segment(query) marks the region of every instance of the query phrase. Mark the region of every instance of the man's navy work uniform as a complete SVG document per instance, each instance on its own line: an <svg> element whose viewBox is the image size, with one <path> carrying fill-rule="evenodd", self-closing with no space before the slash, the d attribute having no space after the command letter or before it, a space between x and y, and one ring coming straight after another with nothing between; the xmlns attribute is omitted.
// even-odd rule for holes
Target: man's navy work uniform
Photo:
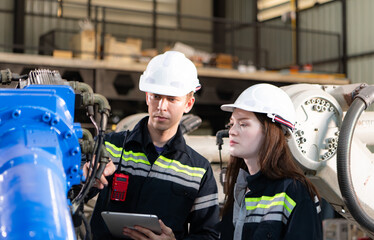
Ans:
<svg viewBox="0 0 374 240"><path fill-rule="evenodd" d="M260 240L271 239L294 240L323 240L321 216L321 210L318 198L312 199L304 184L296 180L290 179L285 179L273 180L268 178L260 172L252 175L240 168L234 190L234 203L233 210L223 216L222 221L218 224L218 228L221 233L220 239L227 240Z"/></svg>
<svg viewBox="0 0 374 240"><path fill-rule="evenodd" d="M151 214L157 215L166 225L172 229L177 239L218 239L218 234L215 227L219 220L219 212L217 187L210 164L207 160L186 144L180 128L173 138L168 141L162 152L158 154L150 137L147 126L148 117L144 117L135 127L133 131L129 132L124 143L126 132L112 133L106 135L104 139L106 148L110 155L113 162L117 167L124 146L124 150L121 165L121 172L129 175L128 186L128 191L124 202L110 200L109 192L112 179L109 180L109 185L102 190L98 197L91 221L91 229L95 239L113 239L100 214L103 211Z"/></svg>

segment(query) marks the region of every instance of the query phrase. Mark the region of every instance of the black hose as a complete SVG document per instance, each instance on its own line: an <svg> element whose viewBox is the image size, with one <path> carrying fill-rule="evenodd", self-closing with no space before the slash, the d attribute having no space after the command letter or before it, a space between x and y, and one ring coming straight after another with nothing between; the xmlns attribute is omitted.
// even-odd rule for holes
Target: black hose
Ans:
<svg viewBox="0 0 374 240"><path fill-rule="evenodd" d="M221 153L223 142L223 138L225 137L229 137L229 130L227 129L222 129L224 130L219 130L216 134L216 145L218 145L219 154L220 160L220 168L222 171L222 160Z"/></svg>
<svg viewBox="0 0 374 240"><path fill-rule="evenodd" d="M100 130L97 141L95 144L96 148L94 148L94 154L95 158L94 163L92 167L91 174L89 174L88 178L86 181L77 197L72 200L72 210L73 214L74 214L80 204L84 199L87 195L96 178L95 177L97 173L98 168L97 168L99 160L101 156L101 147L103 139L103 135ZM92 161L90 158L90 163L92 163Z"/></svg>
<svg viewBox="0 0 374 240"><path fill-rule="evenodd" d="M80 213L83 222L86 230L86 232L84 240L91 240L91 230L89 222L84 214L85 213Z"/></svg>
<svg viewBox="0 0 374 240"><path fill-rule="evenodd" d="M73 215L77 209L77 207L84 199L87 195L96 178L97 173L98 169L97 167L100 160L101 159L102 147L103 140L106 127L108 118L108 116L106 113L102 113L101 121L97 142L95 143L94 152L95 159L92 172L93 173L89 174L88 178L77 197L72 201L72 209ZM92 163L92 160L89 161Z"/></svg>
<svg viewBox="0 0 374 240"><path fill-rule="evenodd" d="M374 87L370 86L362 90L358 96L355 99L348 110L344 118L340 132L338 141L337 156L337 171L339 186L344 201L352 217L366 230L374 234L374 219L365 212L362 207L354 189L350 168L351 158L351 145L354 131L358 120L361 114L374 100Z"/></svg>

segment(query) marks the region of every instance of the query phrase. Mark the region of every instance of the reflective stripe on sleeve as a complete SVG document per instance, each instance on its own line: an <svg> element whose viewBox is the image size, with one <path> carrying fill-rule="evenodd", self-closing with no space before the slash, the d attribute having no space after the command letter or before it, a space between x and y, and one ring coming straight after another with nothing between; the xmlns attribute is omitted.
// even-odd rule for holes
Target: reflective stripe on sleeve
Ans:
<svg viewBox="0 0 374 240"><path fill-rule="evenodd" d="M200 210L206 208L207 208L218 205L218 194L216 193L214 194L212 194L198 198L196 198L193 206L192 207L191 212L193 211Z"/></svg>
<svg viewBox="0 0 374 240"><path fill-rule="evenodd" d="M272 220L284 222L286 225L287 220L292 212L292 211L297 204L284 192L271 196L264 196L257 198L245 198L248 220L252 217L251 219L258 219L259 216L262 220L260 221Z"/></svg>

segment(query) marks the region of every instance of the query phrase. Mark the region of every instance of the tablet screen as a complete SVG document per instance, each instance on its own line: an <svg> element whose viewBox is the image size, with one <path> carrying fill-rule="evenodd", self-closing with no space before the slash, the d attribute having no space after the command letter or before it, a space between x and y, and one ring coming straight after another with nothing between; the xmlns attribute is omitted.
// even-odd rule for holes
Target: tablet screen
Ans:
<svg viewBox="0 0 374 240"><path fill-rule="evenodd" d="M161 230L157 215L143 214L128 213L114 212L105 211L101 213L101 214L108 228L113 236L120 238L126 238L126 236L122 234L124 226L129 228L134 229L134 226L140 226L151 230L157 234L161 234Z"/></svg>

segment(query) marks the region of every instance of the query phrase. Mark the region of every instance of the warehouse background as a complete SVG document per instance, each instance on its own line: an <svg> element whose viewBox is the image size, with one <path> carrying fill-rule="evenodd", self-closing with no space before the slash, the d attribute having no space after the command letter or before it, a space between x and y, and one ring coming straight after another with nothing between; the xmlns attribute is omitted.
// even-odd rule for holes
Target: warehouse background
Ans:
<svg viewBox="0 0 374 240"><path fill-rule="evenodd" d="M0 21L5 22L0 27L0 53L19 53L27 55L29 60L22 57L18 65L14 57L5 56L1 68L9 68L16 72L24 74L37 67L54 68L60 71L63 78L87 83L109 100L113 110L113 117L109 120L114 123L129 115L146 111L143 94L137 90L138 77L151 57L168 49L175 49L183 52L194 61L197 66L206 67L198 72L204 87L197 94L197 104L192 113L200 115L206 127L210 128L209 133L213 134L224 127L227 118L219 109L220 104L234 101L240 92L252 84L265 81L280 86L303 82L323 84L347 84L339 79L347 79L352 83L364 83L373 84L373 64L374 54L373 33L370 29L371 16L370 11L374 3L370 0L214 0L22 0L1 0L0 5ZM63 57L68 59L63 63L59 62L54 65L42 64L36 56L50 56L54 59ZM311 72L317 74L305 79L292 79L288 73ZM69 59L96 60L104 60L105 66L99 63L69 61ZM277 71L278 75L268 76L269 71ZM230 72L216 71L220 69L234 70ZM133 63L144 63L140 66L134 66ZM53 62L43 58L42 62ZM13 65L7 60L13 60Z"/></svg>
<svg viewBox="0 0 374 240"><path fill-rule="evenodd" d="M203 118L203 129L211 128L209 132L202 132L213 135L224 126L225 120L219 108L220 104L232 102L242 90L252 84L268 80L259 75L237 75L244 70L247 73L274 71L281 73L270 81L279 86L305 81L290 78L284 82L283 74L293 72L312 72L320 75L313 75L315 83L332 84L346 84L347 82L334 79L347 77L351 83L363 83L374 84L373 74L374 48L374 32L371 25L373 18L371 11L374 7L373 0L164 0L0 0L0 7L0 49L0 53L20 53L0 62L1 69L8 67L14 71L23 74L42 65L60 70L65 79L86 82L93 86L94 90L108 98L112 107L113 113L110 123L117 123L122 118L145 110L144 96L137 90L137 81L144 65L140 66L133 63L144 63L156 54L168 49L177 49L189 55L196 65L213 71L204 71L200 76L204 88L197 93L198 101L192 112ZM44 64L47 60L51 62L57 58L68 59L64 66ZM342 222L338 227L346 230L347 235L360 230L347 228L347 222ZM221 69L233 70L228 77L222 77ZM83 62L69 63L69 59L79 59ZM109 61L107 65L100 65L97 60ZM36 56L51 57L41 59ZM38 59L43 60L41 65Z"/></svg>
<svg viewBox="0 0 374 240"><path fill-rule="evenodd" d="M73 33L79 31L78 19L89 18L107 21L105 31L119 37L133 36L142 38L145 49L152 46L152 27L154 23L153 7L156 1L157 46L160 50L165 46L180 41L209 52L216 50L236 55L245 63L251 62L260 67L275 69L283 68L295 63L294 49L296 45L291 32L292 22L289 12L292 11L292 1L298 4L297 21L299 31L297 44L299 50L297 60L300 65L313 63L314 70L335 73L347 73L347 77L353 82L373 83L373 43L374 33L371 29L373 0L343 0L329 1L305 0L291 1L287 0L271 1L264 0L258 1L258 10L255 1L237 0L230 1L194 0L165 0L153 1L131 0L113 0L109 1L97 0L62 0L58 1L42 0L2 0L0 4L0 19L4 24L0 27L2 34L0 38L0 51L12 51L16 43L27 47L26 53L37 53L41 35L55 30L55 45L62 49L69 49L68 44ZM214 21L217 17L226 19L225 23ZM24 20L23 31L18 26L20 20ZM17 6L24 6L25 11L20 10L14 11ZM260 48L255 50L257 40ZM86 8L89 1L92 8ZM19 17L25 13L24 19ZM217 30L212 34L213 27ZM16 13L19 20L15 19Z"/></svg>

